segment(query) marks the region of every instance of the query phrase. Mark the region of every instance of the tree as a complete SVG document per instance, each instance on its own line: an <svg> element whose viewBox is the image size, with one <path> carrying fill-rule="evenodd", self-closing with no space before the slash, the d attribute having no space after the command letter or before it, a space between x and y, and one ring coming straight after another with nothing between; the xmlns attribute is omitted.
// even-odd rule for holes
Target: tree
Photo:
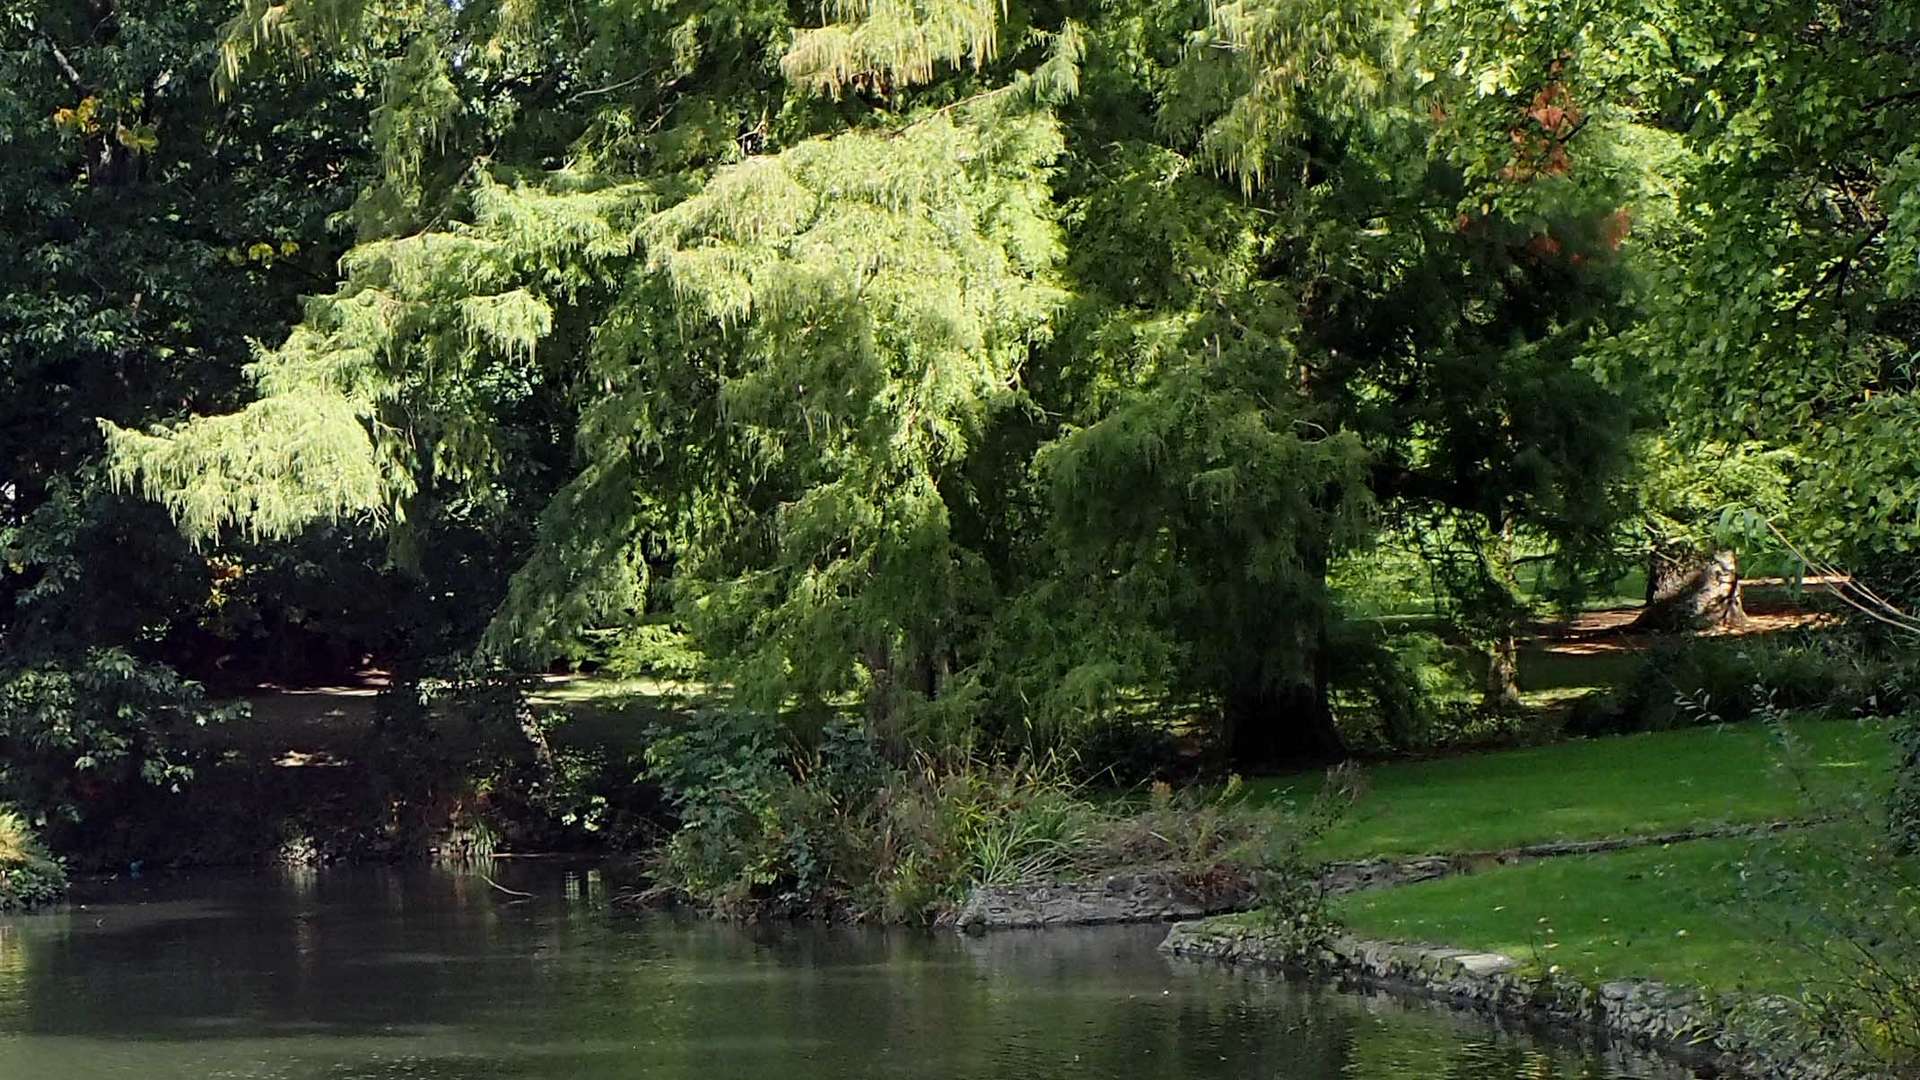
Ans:
<svg viewBox="0 0 1920 1080"><path fill-rule="evenodd" d="M1652 437L1641 446L1644 500L1641 518L1647 567L1646 605L1635 624L1654 630L1683 630L1740 626L1745 619L1740 580L1740 549L1775 545L1753 521L1778 519L1789 512L1793 465L1792 453L1753 443L1730 447L1710 443L1681 453L1665 440Z"/></svg>
<svg viewBox="0 0 1920 1080"><path fill-rule="evenodd" d="M1605 9L1596 31L1624 44L1612 58L1604 93L1672 147L1658 153L1671 187L1647 251L1649 318L1625 339L1621 368L1641 368L1676 453L1707 456L1754 445L1797 461L1789 506L1762 507L1825 556L1867 561L1902 556L1913 548L1920 482L1905 444L1911 427L1915 279L1920 270L1920 161L1914 150L1920 115L1912 41L1920 7L1906 2L1847 4L1730 0L1650 12L1638 5Z"/></svg>
<svg viewBox="0 0 1920 1080"><path fill-rule="evenodd" d="M1077 667L1042 661L1042 677L1076 701L1108 701L1123 687L1167 679L1220 701L1240 759L1340 752L1327 686L1328 559L1367 534L1365 513L1467 515L1488 538L1463 605L1492 656L1496 699L1512 694L1514 625L1524 610L1512 593L1511 544L1522 531L1569 555L1596 545L1624 509L1613 484L1623 468L1627 410L1595 373L1591 357L1623 311L1618 253L1626 235L1621 167L1612 144L1599 139L1590 160L1566 146L1582 123L1565 87L1571 75L1548 63L1508 74L1509 84L1421 75L1421 58L1455 54L1470 25L1413 26L1386 5L1293 4L1201 9L1117 8L1101 45L1124 57L1085 98L1089 145L1119 147L1110 157L1083 149L1089 179L1070 239L1082 302L1056 366L1079 377L1079 422L1039 458L1053 478L1067 550L1095 553L1068 593L1099 612L1060 623L1096 623ZM1171 23L1157 52L1136 37L1155 18ZM1123 118L1158 115L1150 133Z"/></svg>
<svg viewBox="0 0 1920 1080"><path fill-rule="evenodd" d="M384 169L359 200L362 233L339 287L254 368L258 397L238 411L155 432L110 426L118 478L162 500L191 535L287 536L317 520L373 516L404 537L432 502L496 489L558 431L572 459L485 643L537 662L595 623L635 618L666 550L675 606L749 705L824 709L858 697L875 732L893 741L958 733L1019 698L1063 714L1141 691L1187 696L1215 709L1245 759L1340 750L1326 687L1329 560L1369 531L1369 507L1446 506L1484 519L1493 533L1570 546L1605 520L1623 410L1585 367L1590 344L1608 337L1622 224L1617 168L1573 166L1574 114L1551 64L1490 90L1412 76L1426 40L1390 6L1319 3L1234 8L1114 2L1083 26L1045 7L1013 15L963 2L855 5L826 26L791 26L784 13L709 4L642 10L610 0L546 20L535 3L249 5L228 35L229 72L243 75L260 50L348 48L385 74L374 131Z"/></svg>
<svg viewBox="0 0 1920 1080"><path fill-rule="evenodd" d="M296 316L299 292L326 278L340 240L327 221L351 199L364 117L351 71L334 67L269 80L246 106L220 107L208 87L213 68L205 44L226 16L223 4L101 0L79 3L15 0L0 4L0 214L8 222L0 248L0 690L7 796L36 816L71 822L103 814L129 788L177 786L192 770L180 738L188 728L225 715L174 668L196 665L232 576L274 560L226 551L218 560L192 550L154 507L115 493L107 482L98 418L139 425L234 405L251 333Z"/></svg>

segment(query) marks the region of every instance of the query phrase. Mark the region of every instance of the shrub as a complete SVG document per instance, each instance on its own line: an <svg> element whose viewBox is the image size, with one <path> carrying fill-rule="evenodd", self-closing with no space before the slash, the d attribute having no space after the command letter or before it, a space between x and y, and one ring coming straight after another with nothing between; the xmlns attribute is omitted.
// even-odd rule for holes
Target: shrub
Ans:
<svg viewBox="0 0 1920 1080"><path fill-rule="evenodd" d="M1863 789L1842 800L1815 801L1810 810L1833 823L1771 844L1743 881L1746 890L1763 894L1743 908L1790 911L1774 928L1783 945L1812 956L1820 974L1809 980L1792 1009L1784 1013L1758 1006L1743 1010L1747 1022L1775 1038L1796 1040L1810 1059L1850 1063L1861 1075L1920 1076L1920 864L1911 850L1911 821L1888 820L1877 795ZM1905 724L1905 766L1911 768L1913 721ZM1804 778L1804 763L1799 764L1804 791L1820 790Z"/></svg>
<svg viewBox="0 0 1920 1080"><path fill-rule="evenodd" d="M1904 717L1895 734L1898 753L1889 805L1887 829L1893 850L1904 855L1920 854L1920 717L1911 714Z"/></svg>
<svg viewBox="0 0 1920 1080"><path fill-rule="evenodd" d="M545 814L573 818L568 824L581 825L594 810L592 794L583 791L598 775L589 756L556 751L549 736L556 718L536 712L528 701L529 678L465 659L433 661L422 673L394 681L377 699L374 718L355 755L368 769L368 812L343 818L347 827L370 835L336 837L334 847L371 847L375 853L424 851L450 827L496 834L503 825L530 835L565 826Z"/></svg>
<svg viewBox="0 0 1920 1080"><path fill-rule="evenodd" d="M1280 820L1266 835L1266 845L1257 864L1253 885L1259 905L1256 910L1266 935L1277 940L1285 955L1304 959L1318 952L1338 930L1324 883L1327 863L1316 855L1319 840L1345 816L1363 792L1366 778L1350 765L1331 769L1318 793L1303 811Z"/></svg>
<svg viewBox="0 0 1920 1080"><path fill-rule="evenodd" d="M1130 788L1158 780L1168 780L1193 772L1194 758L1183 750L1181 739L1167 722L1157 717L1117 715L1090 722L1063 740L1062 755L1071 762L1074 775L1085 782Z"/></svg>
<svg viewBox="0 0 1920 1080"><path fill-rule="evenodd" d="M1461 741L1478 717L1476 689L1463 650L1426 631L1386 633L1352 623L1342 629L1333 649L1335 698L1342 720L1342 732L1351 746L1374 751L1429 749Z"/></svg>
<svg viewBox="0 0 1920 1080"><path fill-rule="evenodd" d="M689 680L700 677L706 669L706 660L684 631L671 625L644 623L620 630L607 649L603 665L609 673L619 677L650 676L668 679Z"/></svg>
<svg viewBox="0 0 1920 1080"><path fill-rule="evenodd" d="M811 746L800 746L770 720L730 713L666 723L647 749L647 777L666 793L680 825L654 857L655 896L671 894L728 914L808 912L913 922L936 919L962 902L971 887L1081 877L1125 867L1172 868L1199 888L1219 884L1245 889L1276 854L1276 830L1291 824L1280 812L1246 805L1236 794L1206 796L1157 784L1147 807L1093 803L1058 759L1015 764L923 757L904 767L890 762L858 724L830 722Z"/></svg>
<svg viewBox="0 0 1920 1080"><path fill-rule="evenodd" d="M0 911L29 909L55 902L65 894L67 883L65 871L61 864L50 856L35 836L24 818L10 810L0 810Z"/></svg>
<svg viewBox="0 0 1920 1080"><path fill-rule="evenodd" d="M212 705L199 684L180 678L170 667L142 662L118 649L94 649L77 658L49 659L0 671L0 796L32 820L62 833L121 808L143 788L177 792L194 777L197 755L188 733L244 714L242 707Z"/></svg>
<svg viewBox="0 0 1920 1080"><path fill-rule="evenodd" d="M1685 638L1661 643L1646 655L1632 677L1611 693L1589 695L1571 709L1566 726L1573 734L1590 735L1668 729L1699 724L1750 720L1768 710L1824 710L1844 715L1892 715L1920 702L1920 665L1901 653L1882 649L1848 631L1805 632L1764 639Z"/></svg>
<svg viewBox="0 0 1920 1080"><path fill-rule="evenodd" d="M652 741L646 753L647 776L665 791L678 816L678 828L656 856L655 873L663 889L724 912L808 911L913 921L934 917L976 883L1005 884L1067 869L1097 814L1075 795L1060 771L989 766L965 759L956 764L923 759L910 769L892 765L863 731L844 720L828 724L813 747L797 747L770 722L747 713L725 713L681 723Z"/></svg>

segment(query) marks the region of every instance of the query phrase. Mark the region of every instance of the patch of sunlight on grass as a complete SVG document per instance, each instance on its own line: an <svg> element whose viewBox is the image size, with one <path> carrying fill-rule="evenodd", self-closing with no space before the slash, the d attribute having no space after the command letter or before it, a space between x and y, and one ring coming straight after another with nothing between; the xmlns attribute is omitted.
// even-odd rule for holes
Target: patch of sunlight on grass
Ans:
<svg viewBox="0 0 1920 1080"><path fill-rule="evenodd" d="M1590 739L1423 761L1387 763L1367 768L1363 798L1322 844L1327 857L1411 856L1436 853L1494 851L1552 841L1648 835L1727 824L1748 824L1800 818L1809 813L1799 784L1783 765L1777 733L1762 723ZM1831 775L1834 785L1880 784L1894 757L1884 722L1807 719L1792 726L1814 778ZM1249 781L1249 799L1296 806L1317 791L1322 779L1315 773Z"/></svg>

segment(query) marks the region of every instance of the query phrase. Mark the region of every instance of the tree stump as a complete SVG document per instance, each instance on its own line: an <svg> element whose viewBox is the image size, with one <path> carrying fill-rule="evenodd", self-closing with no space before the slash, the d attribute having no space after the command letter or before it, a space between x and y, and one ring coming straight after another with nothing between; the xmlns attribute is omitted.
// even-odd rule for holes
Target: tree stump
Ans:
<svg viewBox="0 0 1920 1080"><path fill-rule="evenodd" d="M1646 603L1634 626L1641 629L1676 632L1739 626L1745 622L1737 557L1733 551L1724 549L1707 551L1684 545L1666 545L1654 548L1649 557Z"/></svg>

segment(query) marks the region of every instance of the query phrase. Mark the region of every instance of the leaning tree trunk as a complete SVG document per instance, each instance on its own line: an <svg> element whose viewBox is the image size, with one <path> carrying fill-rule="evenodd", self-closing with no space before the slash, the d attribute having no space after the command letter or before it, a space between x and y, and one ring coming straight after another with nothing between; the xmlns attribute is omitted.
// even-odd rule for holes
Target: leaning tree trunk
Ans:
<svg viewBox="0 0 1920 1080"><path fill-rule="evenodd" d="M1688 631L1741 625L1745 620L1737 557L1731 549L1704 551L1681 543L1653 547L1649 558L1646 603L1634 626L1663 631Z"/></svg>

